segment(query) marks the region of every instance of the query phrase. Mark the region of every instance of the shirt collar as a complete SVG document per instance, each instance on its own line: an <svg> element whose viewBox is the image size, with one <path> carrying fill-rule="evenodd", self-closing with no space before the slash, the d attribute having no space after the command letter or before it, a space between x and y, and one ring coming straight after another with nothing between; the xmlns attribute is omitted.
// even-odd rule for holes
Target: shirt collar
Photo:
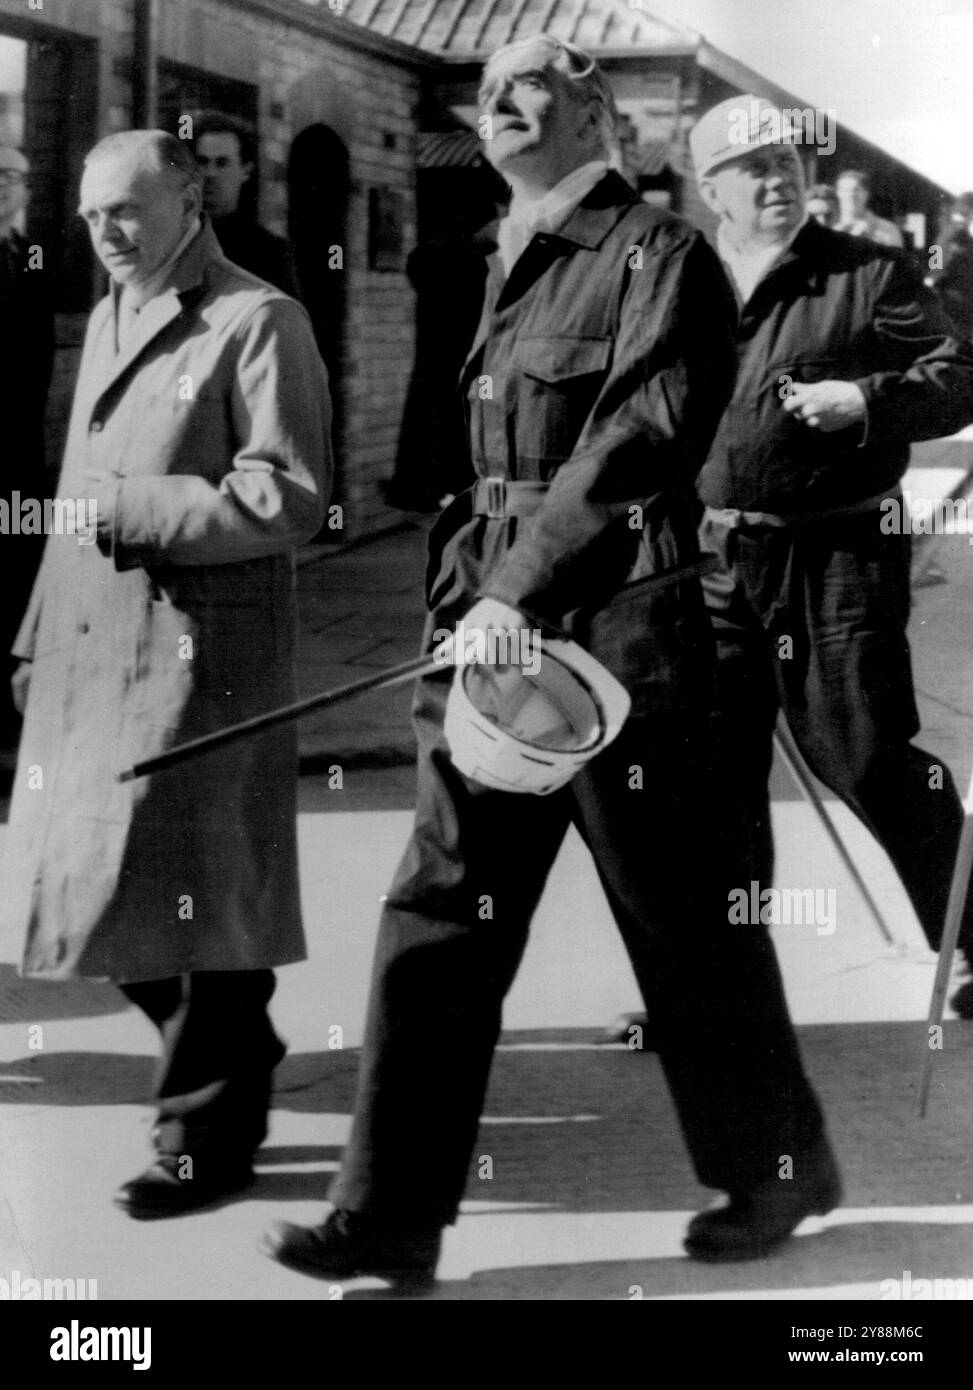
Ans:
<svg viewBox="0 0 973 1390"><path fill-rule="evenodd" d="M500 223L498 237L500 253L507 273L536 232L540 231L553 232L559 229L588 194L604 176L610 166L603 160L594 160L577 167L538 199L513 199L508 214Z"/></svg>
<svg viewBox="0 0 973 1390"><path fill-rule="evenodd" d="M742 303L746 303L753 293L756 287L787 254L799 233L809 221L809 216L806 212L791 234L784 241L753 251L742 251L730 236L725 222L721 222L717 231L717 248L721 258L728 270Z"/></svg>
<svg viewBox="0 0 973 1390"><path fill-rule="evenodd" d="M153 274L148 280L136 286L113 286L117 304L123 292L133 308L139 310L161 291L175 264L191 242L201 230L201 219L197 216L169 257Z"/></svg>

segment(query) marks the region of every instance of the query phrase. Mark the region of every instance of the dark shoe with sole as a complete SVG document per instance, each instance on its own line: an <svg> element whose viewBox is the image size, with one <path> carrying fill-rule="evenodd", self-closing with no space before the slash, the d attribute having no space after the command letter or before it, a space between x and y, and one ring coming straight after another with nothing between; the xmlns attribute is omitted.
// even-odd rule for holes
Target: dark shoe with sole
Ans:
<svg viewBox="0 0 973 1390"><path fill-rule="evenodd" d="M658 1040L647 1013L641 1012L620 1014L598 1038L597 1042L604 1045L624 1044L634 1051L658 1052Z"/></svg>
<svg viewBox="0 0 973 1390"><path fill-rule="evenodd" d="M842 1199L841 1178L833 1156L828 1149L815 1164L812 1176L799 1184L794 1180L779 1179L746 1192L730 1193L722 1205L698 1214L689 1224L684 1247L692 1258L710 1262L728 1262L761 1258L773 1252L787 1241L801 1222L810 1215L825 1215L839 1205Z"/></svg>
<svg viewBox="0 0 973 1390"><path fill-rule="evenodd" d="M153 1219L181 1215L215 1203L244 1189L255 1181L251 1159L207 1160L207 1172L198 1174L199 1160L192 1162L192 1175L185 1174L186 1160L193 1156L162 1153L144 1173L121 1186L115 1194L114 1201L136 1219Z"/></svg>
<svg viewBox="0 0 973 1390"><path fill-rule="evenodd" d="M382 1225L367 1215L337 1209L318 1227L304 1227L289 1223L275 1223L259 1241L262 1252L291 1269L317 1277L338 1279L369 1275L383 1278L396 1283L424 1287L432 1284L440 1251L442 1234L440 1227L394 1228Z"/></svg>
<svg viewBox="0 0 973 1390"><path fill-rule="evenodd" d="M973 1019L973 978L960 985L949 1001L951 1007L961 1019L968 1020Z"/></svg>

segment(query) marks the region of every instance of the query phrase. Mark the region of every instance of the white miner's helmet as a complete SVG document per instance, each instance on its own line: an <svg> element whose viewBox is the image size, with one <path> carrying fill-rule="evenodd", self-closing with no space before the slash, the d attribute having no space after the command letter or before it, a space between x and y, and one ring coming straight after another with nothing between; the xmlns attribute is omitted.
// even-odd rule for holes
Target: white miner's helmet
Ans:
<svg viewBox="0 0 973 1390"><path fill-rule="evenodd" d="M543 642L536 672L519 665L485 663L457 665L446 709L444 731L453 763L466 776L486 786L512 792L551 793L567 783L579 769L617 736L628 714L631 702L625 688L593 657L572 641L554 640Z"/></svg>

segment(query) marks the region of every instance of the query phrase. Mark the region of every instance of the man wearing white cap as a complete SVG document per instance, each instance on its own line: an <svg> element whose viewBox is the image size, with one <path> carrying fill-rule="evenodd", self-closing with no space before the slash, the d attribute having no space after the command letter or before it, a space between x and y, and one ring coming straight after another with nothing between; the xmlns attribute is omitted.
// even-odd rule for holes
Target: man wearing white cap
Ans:
<svg viewBox="0 0 973 1390"><path fill-rule="evenodd" d="M722 714L737 779L749 801L763 883L771 883L773 859L767 788L774 722L781 709L811 769L860 816L885 848L902 878L930 944L938 946L962 816L959 798L943 763L910 742L919 730L907 638L910 537L887 523L912 442L949 434L973 420L973 357L969 345L952 339L947 322L901 252L824 228L806 216L803 166L797 147L804 134L768 102L746 95L723 102L702 118L689 137L703 200L719 218L718 248L739 299L737 384L698 480L705 509L702 544L722 557L723 568L703 581L719 647ZM960 944L973 960L973 910L969 906ZM973 988L963 986L953 1005L973 1017Z"/></svg>

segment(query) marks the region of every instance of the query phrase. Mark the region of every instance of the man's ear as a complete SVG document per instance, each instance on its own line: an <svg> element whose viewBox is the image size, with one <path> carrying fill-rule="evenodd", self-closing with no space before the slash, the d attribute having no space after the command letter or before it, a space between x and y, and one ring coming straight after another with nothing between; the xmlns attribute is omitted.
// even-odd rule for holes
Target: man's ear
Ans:
<svg viewBox="0 0 973 1390"><path fill-rule="evenodd" d="M699 183L700 196L706 207L717 216L722 216L724 209L715 186L712 181L705 179Z"/></svg>
<svg viewBox="0 0 973 1390"><path fill-rule="evenodd" d="M600 103L593 99L584 102L582 119L579 124L578 137L580 141L591 141L597 134L602 115Z"/></svg>
<svg viewBox="0 0 973 1390"><path fill-rule="evenodd" d="M254 164L253 160L248 162L243 162L241 166L245 175L245 181L249 181L252 177L254 169Z"/></svg>
<svg viewBox="0 0 973 1390"><path fill-rule="evenodd" d="M186 185L183 191L183 200L184 212L190 222L199 214L202 208L202 191L199 185L191 183Z"/></svg>

